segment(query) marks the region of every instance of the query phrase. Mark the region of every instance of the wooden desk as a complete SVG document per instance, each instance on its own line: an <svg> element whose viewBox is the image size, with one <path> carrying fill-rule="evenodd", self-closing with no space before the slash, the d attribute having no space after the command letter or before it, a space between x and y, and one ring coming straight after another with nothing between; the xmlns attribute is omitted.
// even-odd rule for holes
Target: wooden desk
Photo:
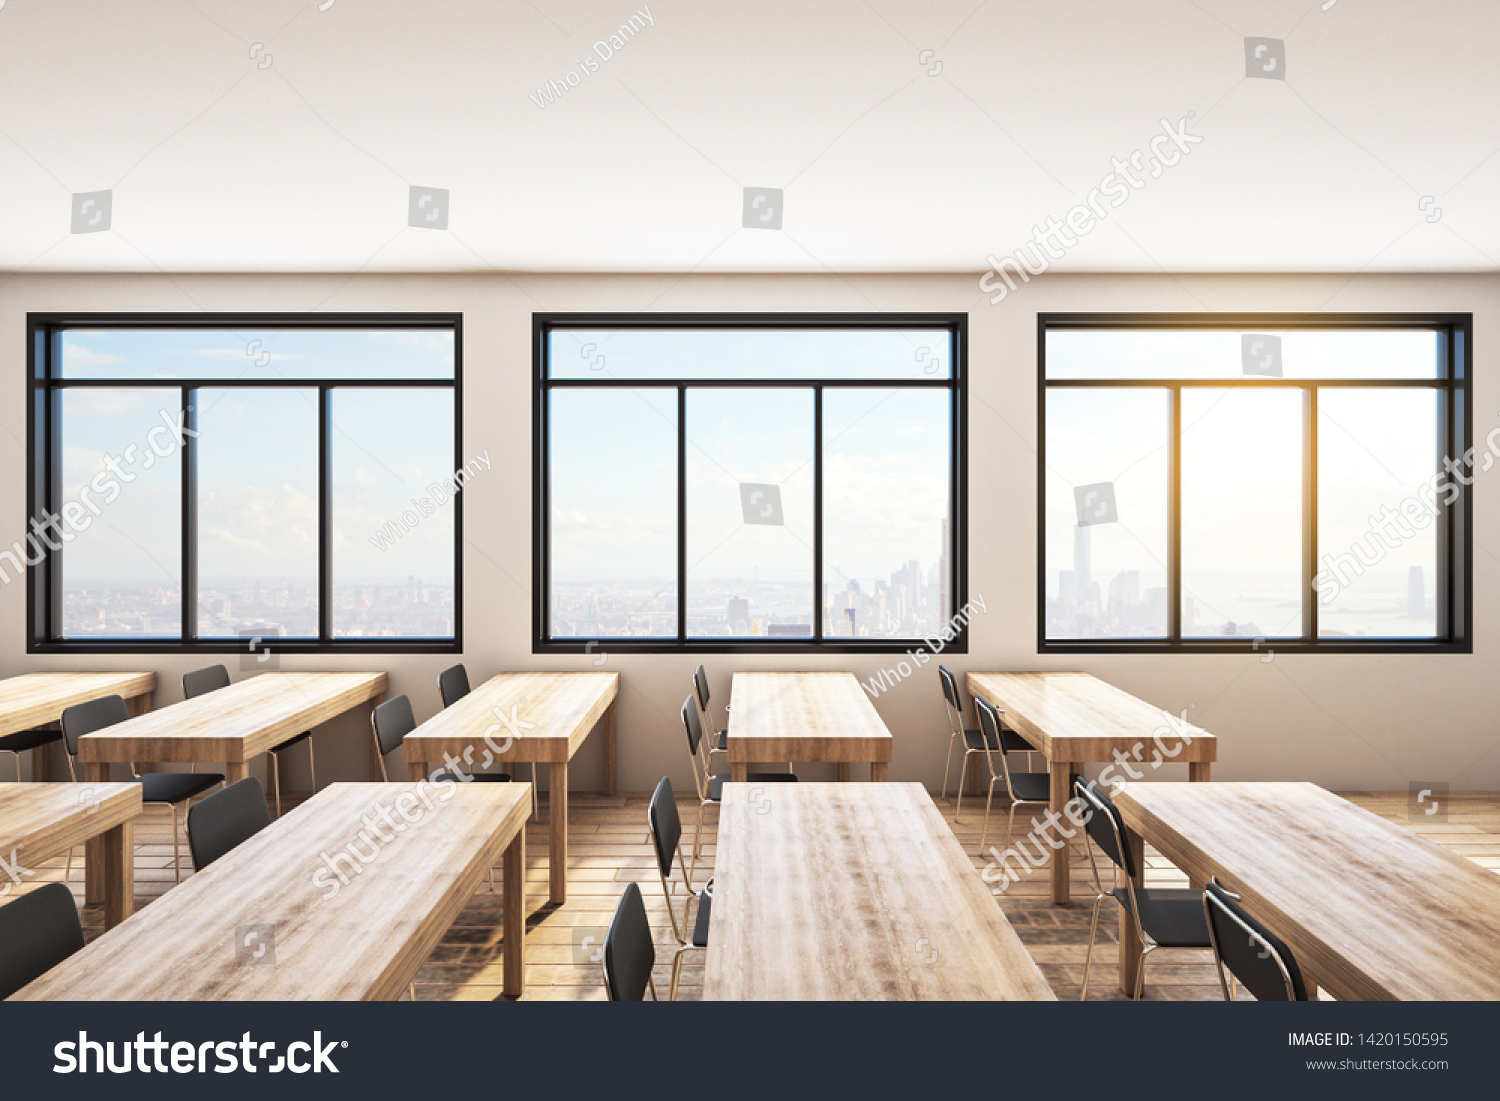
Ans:
<svg viewBox="0 0 1500 1101"><path fill-rule="evenodd" d="M89 781L106 780L110 762L186 763L225 762L227 784L248 776L248 762L286 740L363 704L372 709L381 701L387 685L386 673L267 672L79 738L78 760L86 764Z"/></svg>
<svg viewBox="0 0 1500 1101"><path fill-rule="evenodd" d="M801 783L760 789L734 782L725 785L718 837L712 919L703 1000L1054 1000L1054 994L920 783L870 785Z"/></svg>
<svg viewBox="0 0 1500 1101"><path fill-rule="evenodd" d="M0 784L0 858L26 865L68 853L74 846L98 838L98 845L89 851L86 878L86 903L103 902L106 927L116 926L132 915L134 890L133 821L142 811L141 785L135 782L91 784L58 783ZM0 875L0 890L12 885L10 879Z"/></svg>
<svg viewBox="0 0 1500 1101"><path fill-rule="evenodd" d="M1310 783L1217 783L1206 786L1137 782L1114 798L1138 851L1143 837L1183 871L1205 882L1211 875L1242 898L1247 909L1287 943L1306 976L1341 1000L1500 1000L1500 876ZM1126 956L1140 953L1121 937L1121 987L1127 984ZM1127 982L1135 983L1133 961Z"/></svg>
<svg viewBox="0 0 1500 1101"><path fill-rule="evenodd" d="M512 672L498 674L460 700L446 708L405 738L403 752L411 780L418 780L444 764L448 755L477 769L486 756L509 763L547 763L549 790L549 873L551 902L562 904L567 898L567 795L569 762L588 735L602 719L605 763L604 794L614 795L616 767L615 702L618 694L619 674L599 672ZM498 747L513 739L505 754L493 755L484 740L486 729ZM501 724L495 709L517 720L515 732Z"/></svg>
<svg viewBox="0 0 1500 1101"><path fill-rule="evenodd" d="M1149 775L1158 754L1163 763L1188 763L1190 781L1207 782L1218 750L1215 736L1189 723L1187 737L1162 729L1169 724L1164 711L1088 674L1079 672L968 673L966 677L966 688L971 697L981 696L1003 712L1003 720L1047 758L1050 775L1050 808L1061 816L1070 797L1069 778L1090 762L1115 763L1117 753L1130 759L1131 768ZM1060 905L1068 903L1071 842L1050 854L1053 902ZM1130 779L1129 774L1117 767L1119 778ZM974 722L978 727L977 705Z"/></svg>
<svg viewBox="0 0 1500 1101"><path fill-rule="evenodd" d="M62 711L73 705L116 693L125 698L134 715L143 714L150 710L157 676L150 672L47 672L24 674L0 680L0 736L54 725L60 721ZM32 749L32 777L37 780L50 779L47 764L50 745Z"/></svg>
<svg viewBox="0 0 1500 1101"><path fill-rule="evenodd" d="M837 762L840 779L848 779L849 763L870 762L872 781L886 781L894 740L853 673L846 672L737 672L733 675L727 748L733 782L745 780L751 762Z"/></svg>
<svg viewBox="0 0 1500 1101"><path fill-rule="evenodd" d="M504 854L504 974L506 994L519 995L524 987L524 836L531 791L528 784L481 785L336 783L331 785L12 996L12 1000L396 1000L497 860ZM271 937L260 937L275 961L257 965L248 953L247 925L273 925ZM379 845L379 856L360 870L348 855L351 841L358 853ZM323 854L341 854L345 885L326 865ZM389 841L381 844L360 817L376 822ZM394 805L405 793L412 802L403 815ZM430 808L414 793L425 788ZM377 806L390 807L388 825Z"/></svg>

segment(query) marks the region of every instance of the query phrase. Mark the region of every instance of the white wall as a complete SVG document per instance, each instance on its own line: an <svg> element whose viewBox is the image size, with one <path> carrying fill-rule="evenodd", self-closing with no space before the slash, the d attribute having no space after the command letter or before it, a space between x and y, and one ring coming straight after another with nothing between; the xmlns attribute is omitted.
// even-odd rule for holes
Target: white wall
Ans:
<svg viewBox="0 0 1500 1101"><path fill-rule="evenodd" d="M1498 366L1488 326L1500 321L1500 276L1043 276L991 307L970 276L542 276L532 275L289 276L21 275L0 284L0 373L8 399L0 409L0 447L9 458L0 471L0 546L20 535L25 508L25 315L27 311L462 311L465 318L465 453L489 448L495 467L465 491L465 662L474 681L504 669L588 669L593 658L531 655L530 328L532 311L970 311L970 594L982 594L989 609L971 628L972 653L947 660L954 669L1082 668L1175 713L1195 702L1192 718L1220 737L1219 779L1307 779L1335 789L1405 789L1410 779L1451 782L1456 790L1500 790L1500 650L1490 629L1500 571L1500 497L1480 478L1475 487L1475 653L1471 656L1279 655L1268 665L1255 656L1096 656L1044 660L1036 654L1036 312L1040 311L1472 311L1475 316L1475 436L1500 424L1500 389L1488 377ZM665 772L680 788L690 783L678 712L697 658L613 653L606 667L620 672L619 789L645 791ZM935 671L931 665L876 703L897 741L890 778L938 784L948 740ZM180 675L201 661L160 655L138 658L25 656L24 585L0 585L0 676L36 669L150 668L159 673L158 706L181 699ZM283 669L383 668L391 673L391 693L409 693L420 722L438 709L435 676L450 657L282 658ZM367 732L352 720L318 733L319 781L364 778ZM726 702L733 669L813 667L812 658L707 657L717 705ZM598 787L598 746L585 746L576 760L572 788ZM868 675L891 659L831 656L816 664ZM301 785L299 754L287 786Z"/></svg>

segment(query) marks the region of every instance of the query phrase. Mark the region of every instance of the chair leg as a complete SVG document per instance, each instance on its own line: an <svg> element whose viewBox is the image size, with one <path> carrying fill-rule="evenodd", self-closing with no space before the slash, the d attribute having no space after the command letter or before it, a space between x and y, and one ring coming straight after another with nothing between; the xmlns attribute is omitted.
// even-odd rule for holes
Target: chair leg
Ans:
<svg viewBox="0 0 1500 1101"><path fill-rule="evenodd" d="M1092 919L1090 936L1086 958L1085 969L1080 1000L1086 1002L1089 983L1092 956L1095 945L1103 896L1098 896L1095 901Z"/></svg>
<svg viewBox="0 0 1500 1101"><path fill-rule="evenodd" d="M315 768L315 758L312 738L309 738L306 743L308 748L311 789L311 794L315 795L317 791Z"/></svg>
<svg viewBox="0 0 1500 1101"><path fill-rule="evenodd" d="M414 1002L415 1001L414 982L409 982L409 1001Z"/></svg>
<svg viewBox="0 0 1500 1101"><path fill-rule="evenodd" d="M699 856L704 815L706 804L700 802L694 841L692 857L690 864L687 882L692 883L696 865L696 861Z"/></svg>
<svg viewBox="0 0 1500 1101"><path fill-rule="evenodd" d="M961 812L962 797L964 792L967 763L970 751L966 750L960 760L960 769L957 781L958 785L958 797L955 812L954 825L959 824L959 816Z"/></svg>
<svg viewBox="0 0 1500 1101"><path fill-rule="evenodd" d="M669 994L668 1001L676 1001L683 958L683 950L679 949L674 958L673 965L669 987Z"/></svg>
<svg viewBox="0 0 1500 1101"><path fill-rule="evenodd" d="M946 785L948 776L951 768L951 760L954 741L954 736L950 735L950 741L947 754L945 760L945 769L944 776L940 793L945 802L949 801Z"/></svg>
<svg viewBox="0 0 1500 1101"><path fill-rule="evenodd" d="M1137 969L1137 976L1133 1000L1141 1001L1144 985L1144 973L1147 957L1152 950L1152 946L1148 945L1142 950Z"/></svg>
<svg viewBox="0 0 1500 1101"><path fill-rule="evenodd" d="M67 858L64 883L67 884L70 882L71 870L74 848L70 847L67 854Z"/></svg>
<svg viewBox="0 0 1500 1101"><path fill-rule="evenodd" d="M984 842L987 836L987 830L993 797L995 778L992 777L989 787L981 837L978 850L978 855L982 856L984 852Z"/></svg>
<svg viewBox="0 0 1500 1101"><path fill-rule="evenodd" d="M177 807L169 805L168 809L172 819L173 827L174 859L174 869L177 884L181 884L179 825Z"/></svg>
<svg viewBox="0 0 1500 1101"><path fill-rule="evenodd" d="M274 795L275 799L276 816L278 820L282 815L281 791L279 777L279 755L273 750L267 755L270 759L272 770Z"/></svg>

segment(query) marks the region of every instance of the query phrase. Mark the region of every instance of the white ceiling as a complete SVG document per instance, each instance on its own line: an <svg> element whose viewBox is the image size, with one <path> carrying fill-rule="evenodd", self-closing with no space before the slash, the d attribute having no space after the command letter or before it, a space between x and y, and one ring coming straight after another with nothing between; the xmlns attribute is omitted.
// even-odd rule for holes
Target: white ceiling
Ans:
<svg viewBox="0 0 1500 1101"><path fill-rule="evenodd" d="M561 79L642 4L628 0L331 0L99 0L0 0L0 268L44 271L541 270L572 271L977 271L1030 238L1032 223L1065 215L1112 167L1181 117L1202 140L1184 160L1138 190L1054 266L1071 271L1463 271L1500 269L1500 4L1493 0L1252 0L799 0L739 4L652 0L653 24L545 109L529 99L548 78ZM785 189L782 231L741 227L744 187ZM407 226L410 186L451 191L448 231ZM1286 80L1246 78L1245 37L1284 39ZM72 193L111 190L110 231L70 233Z"/></svg>

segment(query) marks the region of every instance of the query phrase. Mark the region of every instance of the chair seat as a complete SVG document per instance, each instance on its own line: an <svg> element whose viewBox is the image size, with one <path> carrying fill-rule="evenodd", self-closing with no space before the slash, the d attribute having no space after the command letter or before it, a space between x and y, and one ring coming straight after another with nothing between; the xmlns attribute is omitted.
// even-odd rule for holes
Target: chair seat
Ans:
<svg viewBox="0 0 1500 1101"><path fill-rule="evenodd" d="M41 747L60 740L62 736L61 731L45 730L23 730L0 737L0 751L19 752Z"/></svg>
<svg viewBox="0 0 1500 1101"><path fill-rule="evenodd" d="M1018 733L1007 728L1001 728L1001 742L1004 752L1037 752L1037 750ZM980 729L964 729L963 734L965 743L968 748L976 751L986 749L993 750L997 748L993 739L985 737Z"/></svg>
<svg viewBox="0 0 1500 1101"><path fill-rule="evenodd" d="M221 783L225 779L221 774L160 772L145 774L140 778L143 802L148 803L178 804Z"/></svg>
<svg viewBox="0 0 1500 1101"><path fill-rule="evenodd" d="M766 773L762 772L749 772L747 776L747 782L756 783L797 782L796 774L785 772ZM722 790L725 783L730 781L732 773L721 773L713 775L709 801L718 802L722 801Z"/></svg>
<svg viewBox="0 0 1500 1101"><path fill-rule="evenodd" d="M491 773L477 772L470 774L470 780L477 782L512 782L512 775L508 773ZM450 772L445 770L442 774L436 777L436 782L464 782Z"/></svg>
<svg viewBox="0 0 1500 1101"><path fill-rule="evenodd" d="M1050 788L1051 776L1047 773L1017 773L1013 772L1009 774L1011 796L1017 801L1046 803L1050 802L1051 793Z"/></svg>
<svg viewBox="0 0 1500 1101"><path fill-rule="evenodd" d="M727 747L728 731L727 728L719 732L717 739L713 747L715 751L727 752Z"/></svg>
<svg viewBox="0 0 1500 1101"><path fill-rule="evenodd" d="M698 897L698 906L691 943L695 947L706 948L708 944L708 936L711 918L712 895L704 894Z"/></svg>
<svg viewBox="0 0 1500 1101"><path fill-rule="evenodd" d="M1202 900L1202 890L1191 889L1135 888L1135 895L1140 907L1140 923L1146 934L1162 948L1212 948ZM1126 911L1130 910L1130 891L1121 886L1111 892Z"/></svg>
<svg viewBox="0 0 1500 1101"><path fill-rule="evenodd" d="M275 746L270 752L278 753L308 741L312 735L312 731L306 731L294 737Z"/></svg>

